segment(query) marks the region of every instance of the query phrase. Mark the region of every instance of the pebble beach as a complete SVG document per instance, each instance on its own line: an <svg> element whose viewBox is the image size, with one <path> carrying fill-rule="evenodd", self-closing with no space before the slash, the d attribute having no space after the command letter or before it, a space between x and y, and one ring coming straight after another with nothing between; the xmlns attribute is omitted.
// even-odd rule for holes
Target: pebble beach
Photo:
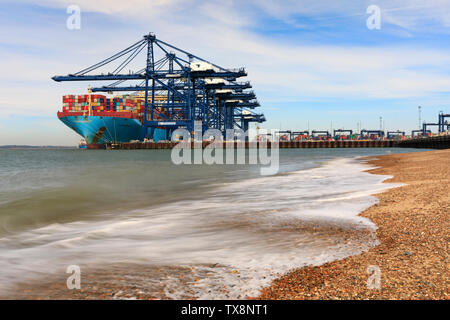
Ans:
<svg viewBox="0 0 450 320"><path fill-rule="evenodd" d="M274 281L271 286L262 290L259 299L437 299L449 299L450 277L449 273L450 187L450 150L422 152L381 156L367 159L368 163L377 167L370 173L377 174L390 175L394 178L384 181L406 184L401 187L389 190L377 195L379 203L362 212L361 216L368 218L378 226L376 234L380 244L361 254L318 266L302 268L291 272ZM380 269L380 285L378 289L368 287L368 279L372 275L373 265Z"/></svg>

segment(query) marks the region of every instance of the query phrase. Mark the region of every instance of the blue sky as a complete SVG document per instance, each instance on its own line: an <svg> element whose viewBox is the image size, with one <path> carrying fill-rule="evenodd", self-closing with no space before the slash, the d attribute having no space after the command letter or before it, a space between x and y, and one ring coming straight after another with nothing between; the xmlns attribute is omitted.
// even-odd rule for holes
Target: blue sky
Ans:
<svg viewBox="0 0 450 320"><path fill-rule="evenodd" d="M0 3L0 67L3 75L0 81L0 144L32 144L75 145L81 138L57 120L56 113L61 107L61 95L71 93L85 93L88 83L55 83L50 78L54 75L75 72L113 54L140 39L144 33L154 32L159 38L225 67L245 67L267 119L263 127L298 130L311 129L349 128L356 129L359 121L365 129L379 129L379 116L383 117L386 130L409 130L418 127L417 105L422 105L422 119L435 122L440 110L450 113L450 1L416 1L412 0L374 1L335 0L275 1L261 0L233 1L129 0L125 1L93 0L44 0L40 2L24 0L4 1ZM66 29L67 6L75 3L81 7L81 30ZM381 10L381 30L369 30L365 24L369 16L365 11L369 5L377 5Z"/></svg>

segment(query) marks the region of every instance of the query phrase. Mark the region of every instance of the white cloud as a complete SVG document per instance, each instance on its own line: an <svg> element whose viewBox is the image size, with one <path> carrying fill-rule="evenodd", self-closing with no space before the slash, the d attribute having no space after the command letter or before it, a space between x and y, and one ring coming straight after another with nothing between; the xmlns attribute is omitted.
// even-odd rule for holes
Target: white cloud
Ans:
<svg viewBox="0 0 450 320"><path fill-rule="evenodd" d="M448 27L450 20L450 0L433 0L429 1L415 0L379 0L375 1L369 0L356 1L352 0L323 0L319 1L313 0L304 0L300 1L292 0L283 1L271 0L250 0L254 5L263 9L266 13L284 21L289 24L299 23L293 17L300 15L310 16L318 19L322 21L361 16L366 17L366 8L370 5L375 5L379 6L381 10L383 23L395 25L406 29L417 30L428 25L432 22L443 27Z"/></svg>
<svg viewBox="0 0 450 320"><path fill-rule="evenodd" d="M366 16L366 8L370 5L375 4L381 8L384 22L409 29L416 29L425 23L434 22L448 28L450 20L450 0L433 0L429 1L417 0L378 0L374 2L370 0L362 0L358 1L350 0L300 0L253 0L243 1L221 0L211 0L207 1L197 0L184 1L180 0L133 0L123 1L97 0L42 0L40 5L64 8L72 4L77 4L85 11L92 11L112 15L142 19L156 19L160 21L165 19L176 24L176 18L181 22L189 22L194 25L203 22L197 18L212 18L229 26L245 25L256 19L258 14L263 12L294 26L305 27L306 25L295 18L300 15L309 16L323 21L349 17ZM21 2L36 3L30 0L17 0Z"/></svg>
<svg viewBox="0 0 450 320"><path fill-rule="evenodd" d="M137 18L143 30L149 28L167 41L227 67L246 66L254 86L271 92L275 87L283 96L373 97L385 98L426 95L432 92L447 90L450 58L446 50L389 45L374 47L303 44L300 39L296 44L278 42L265 35L259 35L249 31L246 27L252 24L255 17L248 9L248 3L236 1L201 1L161 0L157 1L131 0L111 3L107 0L46 0L42 4L61 7L74 3L79 4L83 10L94 11L112 15L118 18L128 17ZM109 34L103 30L91 39L76 38L70 44L59 42L64 35L60 34L54 46L63 46L77 54L55 61L36 64L35 57L22 56L20 60L2 59L3 70L12 79L48 81L49 74L68 73L89 65L115 52L116 48L124 47L142 35L129 30L117 34L115 29ZM251 1L255 12L257 8L281 19L290 19L297 14L319 15L324 14L355 16L371 2L362 0L357 4L352 1L278 1ZM381 8L387 7L387 17L397 24L411 28L424 19L444 21L447 16L446 9L449 1L434 1L432 6L419 1L378 1ZM427 79L427 84L422 83L422 79Z"/></svg>
<svg viewBox="0 0 450 320"><path fill-rule="evenodd" d="M59 107L61 95L72 91L81 93L88 84L63 83L58 85L49 79L53 75L74 72L101 60L139 39L145 33L151 31L166 41L226 67L245 66L260 101L264 106L264 98L273 101L288 101L310 99L373 99L412 98L431 99L436 92L448 92L450 87L450 56L445 48L428 48L418 45L402 46L393 44L380 46L372 46L306 43L301 38L291 42L280 42L269 35L253 32L259 23L258 14L265 13L297 28L309 27L297 19L299 15L307 15L321 19L322 15L328 19L347 17L366 18L365 8L373 1L316 1L270 1L266 0L240 1L161 0L157 1L139 0L116 1L102 0L44 0L40 5L60 8L62 17L66 15L64 8L69 4L79 4L84 13L89 11L109 15L123 24L132 23L128 29L109 25L97 30L70 32L65 29L64 19L53 21L33 31L25 27L0 30L0 43L17 46L24 45L39 49L40 54L0 52L0 66L3 78L8 80L0 83L0 116L23 113L30 114L54 114ZM376 1L382 9L383 28L387 24L401 27L409 37L417 30L426 31L431 25L435 27L432 32L448 32L445 28L449 26L449 1L432 1ZM54 27L61 22L61 28Z"/></svg>

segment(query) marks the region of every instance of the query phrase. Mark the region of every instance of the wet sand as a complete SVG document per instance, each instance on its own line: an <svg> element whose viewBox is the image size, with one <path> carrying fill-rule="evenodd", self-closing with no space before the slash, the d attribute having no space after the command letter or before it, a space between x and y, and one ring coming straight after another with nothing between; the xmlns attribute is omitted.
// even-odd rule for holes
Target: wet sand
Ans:
<svg viewBox="0 0 450 320"><path fill-rule="evenodd" d="M367 162L380 168L369 171L374 174L393 175L387 182L407 183L403 187L392 189L378 195L380 202L360 214L370 219L379 227L376 233L381 244L359 255L319 266L302 268L291 272L273 282L271 286L262 290L259 299L449 299L450 276L449 271L450 190L450 150L442 150L414 153L380 156ZM380 271L380 289L372 282L373 271L368 270L368 266L378 266ZM368 279L372 288L367 287Z"/></svg>

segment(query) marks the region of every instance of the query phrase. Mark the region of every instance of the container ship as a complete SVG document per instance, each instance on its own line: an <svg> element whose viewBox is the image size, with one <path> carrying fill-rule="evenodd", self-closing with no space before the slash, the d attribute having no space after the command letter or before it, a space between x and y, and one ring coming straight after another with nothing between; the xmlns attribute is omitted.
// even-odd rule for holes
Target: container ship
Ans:
<svg viewBox="0 0 450 320"><path fill-rule="evenodd" d="M215 129L226 135L227 130L236 129L249 130L249 123L261 123L266 121L263 113L254 112L260 105L253 91L248 91L252 86L249 81L237 81L243 77L247 77L247 73L244 68L224 68L158 39L154 34L150 33L132 45L97 63L74 73L63 76L56 75L51 78L55 81L84 81L89 84L108 80L108 85L103 85L89 89L87 95L63 95L63 108L58 114L59 119L85 139L87 148L114 148L136 140L140 142L170 140L172 133L179 128L194 133L197 120L202 122L202 130ZM142 60L146 62L142 69Z"/></svg>
<svg viewBox="0 0 450 320"><path fill-rule="evenodd" d="M87 95L64 95L62 111L57 112L58 118L66 125L72 129L82 137L86 142L87 149L97 149L104 148L105 145L141 140L145 135L145 127L143 126L145 102L145 98L139 95L127 95L117 96L109 98L104 95L92 94L90 88ZM153 137L153 141L156 142L167 139L167 130L163 128L154 128ZM155 96L155 102L166 98L160 96ZM165 111L156 108L156 115L160 114Z"/></svg>

